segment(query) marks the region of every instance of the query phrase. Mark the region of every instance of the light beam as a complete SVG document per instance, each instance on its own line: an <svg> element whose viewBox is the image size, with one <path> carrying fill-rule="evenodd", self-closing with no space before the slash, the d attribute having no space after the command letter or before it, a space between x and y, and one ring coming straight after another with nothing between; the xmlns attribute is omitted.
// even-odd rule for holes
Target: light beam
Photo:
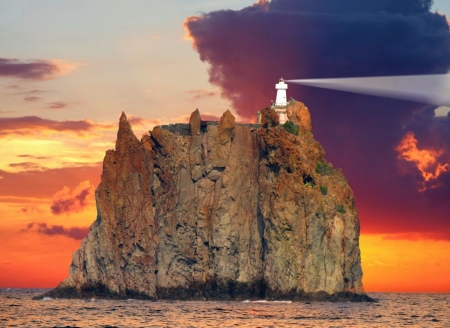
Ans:
<svg viewBox="0 0 450 328"><path fill-rule="evenodd" d="M286 82L321 88L350 92L375 96L404 100L411 101L440 106L450 106L450 74L437 74L435 75L421 75L399 76L366 77L346 78L316 79L302 79L286 80Z"/></svg>

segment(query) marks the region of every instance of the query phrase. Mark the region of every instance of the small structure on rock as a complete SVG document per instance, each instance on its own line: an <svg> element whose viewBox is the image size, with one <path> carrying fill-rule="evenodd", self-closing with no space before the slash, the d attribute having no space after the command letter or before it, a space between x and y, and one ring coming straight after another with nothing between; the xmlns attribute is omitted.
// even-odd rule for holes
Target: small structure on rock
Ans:
<svg viewBox="0 0 450 328"><path fill-rule="evenodd" d="M287 100L286 90L288 89L288 85L285 82L283 78L280 78L279 83L275 85L277 92L275 104L272 100L271 104L271 108L275 109L276 112L279 118L279 123L282 124L286 123L289 119L288 118L287 111L286 111L288 103ZM261 111L259 111L258 114L257 119L257 123L261 125Z"/></svg>

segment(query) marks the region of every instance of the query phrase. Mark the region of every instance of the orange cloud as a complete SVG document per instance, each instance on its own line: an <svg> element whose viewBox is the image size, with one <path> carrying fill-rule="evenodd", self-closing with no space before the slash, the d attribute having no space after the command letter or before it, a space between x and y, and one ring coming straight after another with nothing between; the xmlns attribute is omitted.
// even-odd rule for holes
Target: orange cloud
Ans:
<svg viewBox="0 0 450 328"><path fill-rule="evenodd" d="M38 205L34 204L24 205L21 209L20 207L20 212L26 214L39 214L41 215L45 213Z"/></svg>
<svg viewBox="0 0 450 328"><path fill-rule="evenodd" d="M0 252L2 256L1 262L12 264L0 266L0 287L54 287L67 276L72 254L79 247L80 239L87 235L90 224L96 219L96 208L93 195L93 186L99 184L102 167L101 163L94 163L90 165L80 165L39 171L29 170L14 173L0 170L0 208ZM47 159L49 163L60 159L61 153L52 151L47 153L30 155L25 152L18 152L19 157L27 161L37 161L41 159ZM52 212L51 206L58 206L59 211L75 210L61 222L62 217ZM79 183L88 179L90 183ZM23 274L30 271L34 274ZM60 197L56 197L58 189ZM77 211L82 207L83 212ZM6 148L12 147L8 143Z"/></svg>
<svg viewBox="0 0 450 328"><path fill-rule="evenodd" d="M139 117L127 116L127 118L131 125L134 133L138 138L143 135L148 135L148 131L152 129L153 129L154 126L163 124L163 121L160 119L147 119Z"/></svg>
<svg viewBox="0 0 450 328"><path fill-rule="evenodd" d="M183 28L184 28L186 33L184 39L192 42L192 45L194 49L197 49L197 45L196 38L194 38L190 31L188 27L190 24L198 21L202 19L202 17L196 16L188 16L183 23Z"/></svg>
<svg viewBox="0 0 450 328"><path fill-rule="evenodd" d="M408 132L400 143L396 148L397 152L399 153L398 158L414 163L421 174L425 182L428 182L437 179L441 174L450 170L450 164L440 162L440 156L444 154L444 151L440 149L418 149L418 142L413 132ZM426 185L424 183L420 190L423 191L427 189ZM438 186L436 185L431 185L431 188Z"/></svg>
<svg viewBox="0 0 450 328"><path fill-rule="evenodd" d="M88 198L92 193L94 189L94 185L93 187L88 180L81 182L71 193L70 188L65 186L61 191L59 191L53 195L53 201L51 206L51 210L54 215L68 214L81 212L88 204Z"/></svg>
<svg viewBox="0 0 450 328"><path fill-rule="evenodd" d="M89 232L89 227L74 227L66 228L60 225L49 225L46 223L40 222L42 223L31 222L33 223L28 224L26 228L20 231L25 232L36 229L39 234L50 236L55 236L59 235L64 236L77 240L81 240L87 236Z"/></svg>
<svg viewBox="0 0 450 328"><path fill-rule="evenodd" d="M10 162L9 167L22 170L27 170L42 171L47 170L47 168L36 163L32 162L21 162L19 163L11 163Z"/></svg>
<svg viewBox="0 0 450 328"><path fill-rule="evenodd" d="M158 119L146 119L139 117L127 116L127 119L132 126L133 127L144 127L149 129L157 125L158 125L162 124L162 120Z"/></svg>
<svg viewBox="0 0 450 328"><path fill-rule="evenodd" d="M103 124L88 120L75 120L57 121L34 116L26 116L24 117L12 117L0 118L0 138L11 135L32 135L43 131L68 132L72 132L79 135L89 132L95 132L101 130L113 130L117 128L114 124Z"/></svg>
<svg viewBox="0 0 450 328"><path fill-rule="evenodd" d="M44 159L49 159L52 157L46 156L36 156L25 154L20 154L22 155L18 155L17 157L22 158L29 158L41 160Z"/></svg>
<svg viewBox="0 0 450 328"><path fill-rule="evenodd" d="M3 177L0 181L0 197L37 198L47 198L51 199L55 193L55 190L59 190L65 186L76 189L80 181L90 180L94 186L99 184L102 167L102 163L94 163L91 165L80 165L76 166L44 170L45 171L23 171L14 173L0 170L0 176Z"/></svg>
<svg viewBox="0 0 450 328"><path fill-rule="evenodd" d="M85 65L84 63L65 61L67 60L55 59L49 60L49 62L53 64L57 69L59 77L70 73L74 70L83 65Z"/></svg>
<svg viewBox="0 0 450 328"><path fill-rule="evenodd" d="M269 0L258 0L251 6L254 7L260 7L262 10L267 12L269 9Z"/></svg>

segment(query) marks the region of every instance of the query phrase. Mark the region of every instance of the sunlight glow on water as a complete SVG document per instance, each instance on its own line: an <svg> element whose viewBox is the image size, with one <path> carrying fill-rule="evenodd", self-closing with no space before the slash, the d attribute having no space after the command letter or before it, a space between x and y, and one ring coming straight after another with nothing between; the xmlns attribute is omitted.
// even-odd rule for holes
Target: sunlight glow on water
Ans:
<svg viewBox="0 0 450 328"><path fill-rule="evenodd" d="M155 302L136 300L73 300L51 299L36 301L31 300L32 297L40 294L46 290L0 289L0 327L206 327L354 327L450 327L450 294L441 294L371 293L370 296L378 299L380 303L321 303L271 302L201 302L167 301Z"/></svg>

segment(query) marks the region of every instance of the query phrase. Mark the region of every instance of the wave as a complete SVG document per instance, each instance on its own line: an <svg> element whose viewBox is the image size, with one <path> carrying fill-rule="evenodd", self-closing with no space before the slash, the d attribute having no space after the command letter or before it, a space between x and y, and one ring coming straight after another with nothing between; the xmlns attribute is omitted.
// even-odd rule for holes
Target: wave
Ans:
<svg viewBox="0 0 450 328"><path fill-rule="evenodd" d="M289 304L293 302L291 301L280 301L274 300L276 301L262 300L257 300L253 301L249 300L245 300L241 303L270 303Z"/></svg>

